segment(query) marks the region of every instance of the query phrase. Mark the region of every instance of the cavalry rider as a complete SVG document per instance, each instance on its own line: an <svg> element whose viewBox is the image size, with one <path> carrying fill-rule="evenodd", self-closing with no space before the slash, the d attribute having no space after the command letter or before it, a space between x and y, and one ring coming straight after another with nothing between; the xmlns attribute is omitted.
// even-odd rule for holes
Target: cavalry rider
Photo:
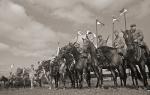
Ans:
<svg viewBox="0 0 150 95"><path fill-rule="evenodd" d="M139 47L140 46L145 52L146 56L149 56L149 49L145 42L144 41L144 36L142 31L138 29L136 29L136 24L133 24L129 27L131 27L130 31L132 35L133 39L133 41L132 39L133 43L137 43ZM138 53L141 53L140 52L138 49ZM138 54L138 55L139 56L141 55Z"/></svg>
<svg viewBox="0 0 150 95"><path fill-rule="evenodd" d="M94 42L95 37L96 39L96 35L90 31L88 30L87 29L86 36L93 44Z"/></svg>
<svg viewBox="0 0 150 95"><path fill-rule="evenodd" d="M103 39L102 35L99 35L98 38L98 47L105 46L107 46L107 41Z"/></svg>
<svg viewBox="0 0 150 95"><path fill-rule="evenodd" d="M125 56L126 52L125 46L125 42L123 38L123 37L120 36L118 31L117 30L113 33L115 34L115 38L113 42L113 47L116 48L117 48L119 54L123 56Z"/></svg>

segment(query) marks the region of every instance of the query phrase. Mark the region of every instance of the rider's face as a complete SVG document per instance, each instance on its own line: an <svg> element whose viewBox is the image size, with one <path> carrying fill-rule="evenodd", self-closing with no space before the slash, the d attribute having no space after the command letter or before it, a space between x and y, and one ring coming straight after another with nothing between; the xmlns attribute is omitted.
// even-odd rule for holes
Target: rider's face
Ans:
<svg viewBox="0 0 150 95"><path fill-rule="evenodd" d="M97 39L102 40L102 36L101 35L97 37L99 38Z"/></svg>
<svg viewBox="0 0 150 95"><path fill-rule="evenodd" d="M119 36L119 32L115 32L115 36Z"/></svg>
<svg viewBox="0 0 150 95"><path fill-rule="evenodd" d="M131 27L132 30L136 30L136 27Z"/></svg>

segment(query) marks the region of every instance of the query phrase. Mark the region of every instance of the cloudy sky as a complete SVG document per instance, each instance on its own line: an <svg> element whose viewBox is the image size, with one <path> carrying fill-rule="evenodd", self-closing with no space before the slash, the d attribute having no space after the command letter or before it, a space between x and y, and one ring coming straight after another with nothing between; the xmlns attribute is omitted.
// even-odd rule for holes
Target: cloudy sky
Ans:
<svg viewBox="0 0 150 95"><path fill-rule="evenodd" d="M149 32L150 28L150 0L0 0L0 74L7 74L10 70L10 65L13 64L17 67L24 66L28 66L31 64L36 64L38 60L48 59L54 54L56 53L57 47L57 42L60 41L60 46L66 44L74 38L79 30L83 31L84 34L86 30L89 30L95 32L95 19L97 18L101 21L105 23L105 27L98 27L99 34L101 33L105 38L112 33L112 16L118 16L121 9L124 8L128 9L127 18L127 23L128 29L130 24L134 23L137 24L137 27L143 30L145 37L145 42L150 46ZM120 22L117 22L115 28L118 30L124 29L123 17L120 17Z"/></svg>

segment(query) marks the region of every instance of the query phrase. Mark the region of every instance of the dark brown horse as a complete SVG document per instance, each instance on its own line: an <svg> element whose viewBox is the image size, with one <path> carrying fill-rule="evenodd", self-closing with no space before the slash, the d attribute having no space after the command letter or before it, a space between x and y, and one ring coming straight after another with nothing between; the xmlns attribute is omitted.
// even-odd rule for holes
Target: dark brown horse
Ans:
<svg viewBox="0 0 150 95"><path fill-rule="evenodd" d="M114 48L106 46L101 46L103 47L99 47L97 50L97 54L100 56L98 56L98 60L100 65L98 66L103 66L101 67L109 70L110 70L113 76L115 86L117 86L117 78L118 74L117 74L116 70L118 71L121 82L121 86L126 86L126 77L127 79L126 71L125 67L124 62L121 55L119 54L118 53L116 48Z"/></svg>
<svg viewBox="0 0 150 95"><path fill-rule="evenodd" d="M73 88L75 87L75 81L77 81L76 73L75 66L75 65L77 61L77 59L76 59L78 55L77 54L76 55L77 51L74 52L74 47L71 47L74 45L70 43L66 45L60 49L58 57L62 59L66 59L64 60L66 61L64 67L66 67L65 70L66 68L65 72L66 70L66 74L64 75L69 77ZM78 84L77 85L78 87Z"/></svg>
<svg viewBox="0 0 150 95"><path fill-rule="evenodd" d="M0 81L1 82L3 82L4 87L6 87L6 83L10 80L6 77L5 76L1 76ZM0 83L0 85L1 85L1 84Z"/></svg>
<svg viewBox="0 0 150 95"><path fill-rule="evenodd" d="M76 43L69 43L69 44L65 46L62 48L61 49L59 53L59 56L63 56L66 60L66 63L69 63L68 65L66 64L67 65L67 69L68 67L71 68L67 70L69 70L70 73L68 74L71 74L73 80L75 80L77 84L77 88L78 86L78 82L79 84L80 89L82 87L83 73L86 75L86 77L85 75L89 88L90 86L90 71L88 67L88 62L87 58L85 58L84 54L80 52L78 47L75 46ZM75 81L73 85L74 87L75 85Z"/></svg>
<svg viewBox="0 0 150 95"><path fill-rule="evenodd" d="M102 72L102 68L103 67L99 66L98 58L97 57L96 48L92 42L87 38L84 39L83 37L83 39L82 54L86 55L85 56L84 59L85 57L87 61L90 57L91 63L90 61L90 66L94 72L97 78L97 82L96 87L101 87L103 84ZM84 64L86 64L85 62Z"/></svg>
<svg viewBox="0 0 150 95"><path fill-rule="evenodd" d="M145 56L144 51L138 44L138 43L133 42L133 38L131 32L130 34L130 30L125 30L127 31L123 32L124 35L123 36L125 40L127 47L127 53L126 57L127 61L128 64L126 64L130 67L133 81L133 85L135 85L134 80L136 83L136 87L138 87L138 83L137 79L141 80L142 81L143 81L145 87L146 87L148 86L147 77L145 70L145 61L146 63L145 58L146 60ZM138 65L140 69L140 73L138 70L136 66L137 65ZM142 78L141 76L142 74Z"/></svg>
<svg viewBox="0 0 150 95"><path fill-rule="evenodd" d="M108 63L108 67L110 68L108 68L112 73L113 77L115 86L117 86L117 76L116 69L118 70L121 81L121 85L122 85L122 81L123 81L125 86L126 86L126 74L125 70L123 66L123 62L122 57L118 54L117 49L106 46L98 48L97 50L96 49L93 43L87 38L85 39L83 39L83 50L88 53L90 54L92 62L92 67L94 67L93 70L95 69L96 70L98 69L100 77L99 75L99 77L101 80L101 86L103 83L102 69L106 62ZM98 58L96 51L97 51L100 53L101 56ZM101 60L98 60L99 59Z"/></svg>

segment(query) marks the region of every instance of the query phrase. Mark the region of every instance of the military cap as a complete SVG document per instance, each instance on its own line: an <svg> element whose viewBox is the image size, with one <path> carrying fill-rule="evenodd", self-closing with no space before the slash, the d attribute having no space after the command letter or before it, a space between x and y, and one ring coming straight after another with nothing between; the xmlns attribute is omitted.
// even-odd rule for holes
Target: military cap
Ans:
<svg viewBox="0 0 150 95"><path fill-rule="evenodd" d="M130 27L136 27L136 24L131 24Z"/></svg>
<svg viewBox="0 0 150 95"><path fill-rule="evenodd" d="M98 38L102 37L102 35L98 35Z"/></svg>

